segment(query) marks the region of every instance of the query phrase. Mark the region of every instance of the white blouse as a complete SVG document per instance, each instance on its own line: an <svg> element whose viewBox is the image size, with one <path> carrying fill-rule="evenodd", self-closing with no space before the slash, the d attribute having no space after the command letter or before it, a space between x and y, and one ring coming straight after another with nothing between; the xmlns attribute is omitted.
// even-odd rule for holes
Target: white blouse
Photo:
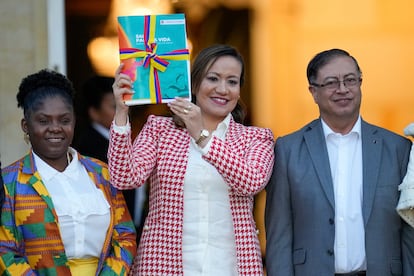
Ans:
<svg viewBox="0 0 414 276"><path fill-rule="evenodd" d="M237 262L233 221L232 217L228 192L229 188L223 178L217 171L218 170L202 158L203 152L207 152L210 145L211 139L207 146L201 150L193 140L190 146L188 165L184 182L184 212L183 235L183 257L184 275L237 275ZM218 127L212 134L224 140L230 119L229 115Z"/></svg>
<svg viewBox="0 0 414 276"><path fill-rule="evenodd" d="M36 166L51 197L58 216L61 235L67 257L71 259L87 258L100 256L110 222L110 206L101 190L97 188L84 167L78 159L77 152L70 147L69 151L73 158L67 168L62 172L57 171L46 163L38 156L33 152Z"/></svg>

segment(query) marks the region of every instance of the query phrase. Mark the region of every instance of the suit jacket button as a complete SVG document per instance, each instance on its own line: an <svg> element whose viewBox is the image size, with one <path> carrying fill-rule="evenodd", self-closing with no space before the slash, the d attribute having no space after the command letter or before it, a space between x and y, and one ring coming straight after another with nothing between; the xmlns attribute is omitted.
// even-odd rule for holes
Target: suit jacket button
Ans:
<svg viewBox="0 0 414 276"><path fill-rule="evenodd" d="M327 254L330 256L332 256L334 253L332 249L328 249L330 250L327 250Z"/></svg>
<svg viewBox="0 0 414 276"><path fill-rule="evenodd" d="M329 219L329 224L332 224L330 225L334 224L334 219L330 218Z"/></svg>

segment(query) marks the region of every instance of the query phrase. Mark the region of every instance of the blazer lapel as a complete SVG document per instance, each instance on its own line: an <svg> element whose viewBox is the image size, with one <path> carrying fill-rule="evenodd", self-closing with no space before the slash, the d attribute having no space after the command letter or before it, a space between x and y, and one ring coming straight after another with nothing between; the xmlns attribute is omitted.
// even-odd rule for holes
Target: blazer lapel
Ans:
<svg viewBox="0 0 414 276"><path fill-rule="evenodd" d="M235 122L233 118L234 117L231 117L225 139L227 144L237 146L237 142L240 137L240 129L238 125Z"/></svg>
<svg viewBox="0 0 414 276"><path fill-rule="evenodd" d="M362 138L362 152L363 174L363 199L362 208L365 226L371 213L374 199L374 192L376 189L378 175L380 166L381 154L381 150L383 143L381 137L378 137L376 128L371 127L370 125L363 121L362 122L361 126Z"/></svg>
<svg viewBox="0 0 414 276"><path fill-rule="evenodd" d="M334 193L328 153L320 119L318 119L311 123L308 127L304 134L304 139L308 149L314 166L322 187L328 200L333 208L335 207L334 200Z"/></svg>
<svg viewBox="0 0 414 276"><path fill-rule="evenodd" d="M22 177L20 181L29 185L33 188L46 203L48 206L57 220L57 215L51 198L49 193L41 179L41 177L34 164L33 155L29 154L25 156L23 162L22 173L21 177Z"/></svg>

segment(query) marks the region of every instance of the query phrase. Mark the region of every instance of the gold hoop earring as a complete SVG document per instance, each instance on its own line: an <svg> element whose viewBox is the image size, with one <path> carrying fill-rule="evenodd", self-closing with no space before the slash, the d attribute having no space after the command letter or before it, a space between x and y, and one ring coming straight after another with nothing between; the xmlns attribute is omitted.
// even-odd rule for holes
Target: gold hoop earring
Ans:
<svg viewBox="0 0 414 276"><path fill-rule="evenodd" d="M30 143L30 137L28 133L26 131L24 134L24 139L25 143L29 145Z"/></svg>

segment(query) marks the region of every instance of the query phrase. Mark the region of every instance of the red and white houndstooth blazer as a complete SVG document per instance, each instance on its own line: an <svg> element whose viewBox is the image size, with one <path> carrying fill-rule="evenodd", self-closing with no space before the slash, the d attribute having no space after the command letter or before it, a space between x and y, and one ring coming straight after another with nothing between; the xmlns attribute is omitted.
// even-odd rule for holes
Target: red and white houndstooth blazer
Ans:
<svg viewBox="0 0 414 276"><path fill-rule="evenodd" d="M132 270L132 275L183 275L182 250L183 215L183 188L191 139L186 129L177 128L171 118L151 115L140 133L132 144L130 132L124 135L114 131L112 126L108 160L112 184L121 189L129 189L141 186L149 179L150 186L149 203L149 211L145 224L137 254ZM235 232L236 249L239 275L263 275L263 271L260 247L257 235L253 212L254 195L264 188L270 177L274 160L274 138L270 129L243 126L231 119L225 141L213 136L210 149L203 157L207 161L215 167L225 180L229 187L230 204L232 213Z"/></svg>

